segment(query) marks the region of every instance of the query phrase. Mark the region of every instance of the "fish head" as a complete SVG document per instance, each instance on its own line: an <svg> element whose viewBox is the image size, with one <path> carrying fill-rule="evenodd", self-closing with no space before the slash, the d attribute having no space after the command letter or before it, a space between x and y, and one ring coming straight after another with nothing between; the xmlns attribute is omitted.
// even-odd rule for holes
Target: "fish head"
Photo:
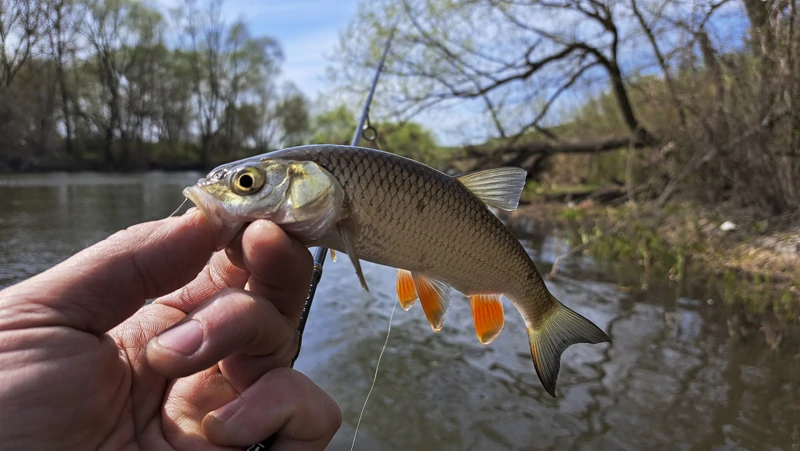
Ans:
<svg viewBox="0 0 800 451"><path fill-rule="evenodd" d="M203 212L213 227L218 247L224 247L245 224L260 219L270 220L305 243L312 242L325 233L339 218L342 209L343 191L337 180L326 170L315 162L288 160L279 158L257 157L219 166L193 185L184 189L183 194Z"/></svg>

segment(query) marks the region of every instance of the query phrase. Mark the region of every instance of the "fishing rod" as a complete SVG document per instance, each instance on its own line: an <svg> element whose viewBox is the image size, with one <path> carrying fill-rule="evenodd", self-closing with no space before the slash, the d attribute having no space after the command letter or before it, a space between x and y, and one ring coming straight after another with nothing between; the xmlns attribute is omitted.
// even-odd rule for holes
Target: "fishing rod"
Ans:
<svg viewBox="0 0 800 451"><path fill-rule="evenodd" d="M373 142L377 136L377 132L369 122L369 111L374 93L395 33L395 29L393 26L388 37L380 60L378 65L357 126L350 146L357 146L362 137ZM302 343L303 334L311 309L317 288L323 273L323 267L329 248L319 247L315 251L312 277L308 293L297 329L298 343L298 349L290 365L292 368L299 355ZM274 436L251 446L246 451L261 451L268 450L274 442ZM370 132L370 136L365 135L366 130Z"/></svg>

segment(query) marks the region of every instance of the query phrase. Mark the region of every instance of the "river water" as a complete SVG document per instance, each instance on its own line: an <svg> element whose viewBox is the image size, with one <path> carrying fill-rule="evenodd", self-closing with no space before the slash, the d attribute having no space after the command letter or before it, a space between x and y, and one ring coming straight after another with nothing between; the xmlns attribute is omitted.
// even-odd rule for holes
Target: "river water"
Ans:
<svg viewBox="0 0 800 451"><path fill-rule="evenodd" d="M467 299L456 292L442 332L433 333L418 304L408 312L397 308L377 381L364 415L355 448L361 450L440 450L565 449L800 450L800 348L789 343L772 350L768 338L781 328L767 323L744 328L739 325L756 320L714 301L715 293L706 292L701 282L677 285L653 280L646 291L636 288L641 272L634 266L583 257L563 265L556 280L547 282L555 296L609 332L614 344L573 346L563 354L557 399L550 398L541 387L532 365L523 322L512 306L506 302L507 323L501 335L487 347L476 340ZM202 175L198 173L152 173L131 175L43 174L0 176L0 289L40 272L130 224L166 217L182 202L181 189ZM362 290L346 255L335 263L327 262L296 366L336 398L344 414L344 423L329 449L349 449L358 416L371 383L394 303L394 269L362 262L372 292ZM512 226L543 272L548 271L564 243L555 236L539 233L516 223Z"/></svg>

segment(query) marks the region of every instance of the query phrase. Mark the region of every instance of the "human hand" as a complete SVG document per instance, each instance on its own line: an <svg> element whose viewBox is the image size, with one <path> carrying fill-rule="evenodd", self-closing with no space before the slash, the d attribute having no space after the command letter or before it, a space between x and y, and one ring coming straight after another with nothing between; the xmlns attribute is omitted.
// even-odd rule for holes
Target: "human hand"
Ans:
<svg viewBox="0 0 800 451"><path fill-rule="evenodd" d="M311 277L312 262L309 251L274 224L263 220L251 223L226 251L215 252L213 230L197 209L182 216L136 225L86 249L42 274L0 291L0 449L207 450L238 449L274 435L274 449L323 450L341 424L341 413L333 399L290 365L298 347L296 331ZM146 299L159 298L144 307Z"/></svg>

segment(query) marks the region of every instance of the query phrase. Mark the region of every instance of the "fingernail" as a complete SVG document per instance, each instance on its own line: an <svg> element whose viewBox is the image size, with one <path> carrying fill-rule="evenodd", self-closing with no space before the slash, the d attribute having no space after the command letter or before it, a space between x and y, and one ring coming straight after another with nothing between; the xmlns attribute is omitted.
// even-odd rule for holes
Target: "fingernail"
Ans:
<svg viewBox="0 0 800 451"><path fill-rule="evenodd" d="M224 422L228 420L237 412L240 407L241 403L241 398L238 397L232 401L219 409L213 412L212 414L215 418L221 422Z"/></svg>
<svg viewBox="0 0 800 451"><path fill-rule="evenodd" d="M191 320L164 332L157 338L160 345L186 356L190 356L196 352L202 344L204 336L204 332L198 321Z"/></svg>

